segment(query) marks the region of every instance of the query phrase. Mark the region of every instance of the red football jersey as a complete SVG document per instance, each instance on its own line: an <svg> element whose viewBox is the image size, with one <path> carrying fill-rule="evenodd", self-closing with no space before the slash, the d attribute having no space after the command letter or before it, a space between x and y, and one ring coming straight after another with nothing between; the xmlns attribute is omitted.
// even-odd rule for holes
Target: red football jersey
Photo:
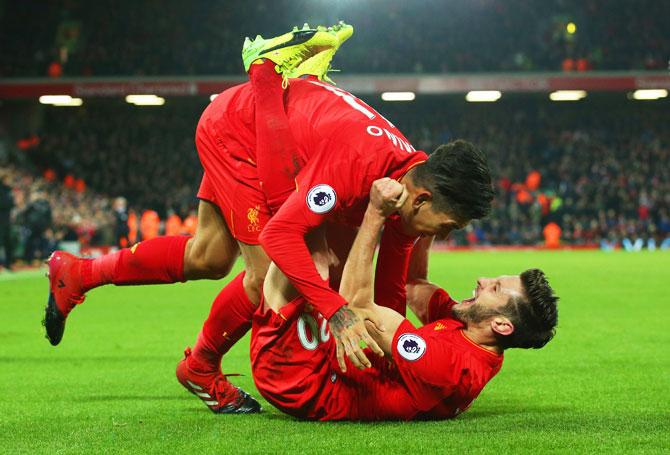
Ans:
<svg viewBox="0 0 670 455"><path fill-rule="evenodd" d="M369 191L373 181L382 177L400 178L413 167L425 161L427 156L413 147L400 131L379 113L346 91L312 79L296 79L291 81L285 96L287 116L303 168L296 179L297 189L263 230L259 240L267 252L303 295L328 319L346 302L318 274L304 241L304 234L327 220L356 226L360 224L368 201ZM224 91L207 107L198 126L207 129L216 140L234 145L226 148L238 162L256 162L255 137L255 101L250 84L246 83ZM399 281L394 281L395 291L405 286ZM400 302L402 298L398 292L392 300ZM410 256L404 245L400 253ZM392 307L402 310L397 304Z"/></svg>
<svg viewBox="0 0 670 455"><path fill-rule="evenodd" d="M412 250L417 238L408 236L402 233L400 219L395 214L386 221L381 238L376 265L374 297L377 303L394 310L404 316L406 315L406 288L407 274Z"/></svg>
<svg viewBox="0 0 670 455"><path fill-rule="evenodd" d="M346 302L318 274L304 241L305 234L325 221L359 225L368 202L369 191L373 181L382 177L400 178L413 167L425 161L427 157L423 152L417 152L400 131L376 111L346 91L312 80L296 80L291 82L286 105L291 129L306 164L296 179L297 191L291 195L261 233L260 241L268 254L304 296L328 319Z"/></svg>
<svg viewBox="0 0 670 455"><path fill-rule="evenodd" d="M288 414L312 420L404 420L452 418L466 410L488 382L500 369L504 357L478 346L463 334L463 323L449 316L417 329L406 319L394 334L392 359L376 357L368 348L366 353L374 366L360 371L350 363L347 373L341 373L337 364L334 340L330 334L325 319L313 309L306 309L304 297L299 297L276 313L259 309L254 317L250 350L255 383L262 395L272 404ZM444 291L438 290L431 299L446 310L454 303Z"/></svg>
<svg viewBox="0 0 670 455"><path fill-rule="evenodd" d="M484 387L498 372L502 366L503 356L485 349L467 338L462 331L465 325L449 315L417 329L406 319L395 332L392 347L393 363L375 358L373 367L362 371L353 369L346 374L347 380L343 381L351 390L353 408L347 418L365 420L394 419L440 419L453 418L468 408ZM446 292L440 289L431 298L431 304L447 312L455 303ZM370 359L376 356L369 354Z"/></svg>

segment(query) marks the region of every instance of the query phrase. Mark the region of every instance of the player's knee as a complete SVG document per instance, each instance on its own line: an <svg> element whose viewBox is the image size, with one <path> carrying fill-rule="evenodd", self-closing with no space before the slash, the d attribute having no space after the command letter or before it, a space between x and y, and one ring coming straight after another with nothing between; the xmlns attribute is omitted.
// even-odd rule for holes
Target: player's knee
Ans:
<svg viewBox="0 0 670 455"><path fill-rule="evenodd" d="M231 271L235 261L229 261L213 260L209 260L204 260L200 267L202 271L206 274L207 278L217 280L215 279L220 279L228 275Z"/></svg>
<svg viewBox="0 0 670 455"><path fill-rule="evenodd" d="M204 249L195 246L187 252L185 259L184 271L187 279L211 279L215 280L227 276L233 268L236 258L213 254Z"/></svg>
<svg viewBox="0 0 670 455"><path fill-rule="evenodd" d="M255 270L248 267L245 272L245 276L243 282L244 287L247 294L249 298L253 303L258 304L262 293L263 286L266 270Z"/></svg>

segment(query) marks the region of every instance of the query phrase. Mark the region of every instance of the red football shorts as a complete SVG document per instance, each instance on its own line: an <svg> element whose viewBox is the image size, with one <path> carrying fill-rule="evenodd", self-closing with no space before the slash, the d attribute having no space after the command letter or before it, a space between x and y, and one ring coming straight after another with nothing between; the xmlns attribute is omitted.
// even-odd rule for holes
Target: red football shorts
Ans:
<svg viewBox="0 0 670 455"><path fill-rule="evenodd" d="M350 386L341 383L345 378L341 377L336 358L334 339L328 330L327 321L317 312L309 308L303 297L299 297L283 307L277 313L260 305L253 318L251 344L250 349L253 374L256 385L261 394L274 406L286 413L296 417L317 420L328 420L349 418L348 412L352 401L352 391Z"/></svg>
<svg viewBox="0 0 670 455"><path fill-rule="evenodd" d="M234 238L244 243L257 245L259 235L271 216L258 177L255 163L251 158L247 147L237 139L234 131L227 131L219 126L216 133L207 128L202 120L196 131L196 145L201 163L205 171L197 197L215 204L219 207Z"/></svg>

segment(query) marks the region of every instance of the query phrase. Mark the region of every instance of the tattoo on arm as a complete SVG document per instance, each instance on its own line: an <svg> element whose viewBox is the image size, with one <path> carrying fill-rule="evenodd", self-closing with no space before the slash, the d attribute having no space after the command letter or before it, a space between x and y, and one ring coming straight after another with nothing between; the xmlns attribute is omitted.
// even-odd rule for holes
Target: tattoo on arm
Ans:
<svg viewBox="0 0 670 455"><path fill-rule="evenodd" d="M329 321L332 332L337 336L344 330L349 328L359 322L359 318L355 313L345 306L343 306L331 317Z"/></svg>

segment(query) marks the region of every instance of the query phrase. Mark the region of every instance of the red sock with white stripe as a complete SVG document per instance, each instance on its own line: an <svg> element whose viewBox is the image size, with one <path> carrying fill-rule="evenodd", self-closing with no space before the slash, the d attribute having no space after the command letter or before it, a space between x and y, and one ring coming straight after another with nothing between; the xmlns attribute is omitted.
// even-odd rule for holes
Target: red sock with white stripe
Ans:
<svg viewBox="0 0 670 455"><path fill-rule="evenodd" d="M198 335L197 341L188 360L188 368L198 373L219 372L222 356L240 339L249 331L253 314L256 310L256 306L248 298L243 286L244 271L238 275L227 285L221 291L214 300L208 318L205 322L201 331Z"/></svg>
<svg viewBox="0 0 670 455"><path fill-rule="evenodd" d="M107 284L123 285L164 284L184 281L184 255L189 236L163 236L140 242L130 248L125 248L117 252L109 254L93 259L85 259L81 266L82 287L84 292L99 286Z"/></svg>

